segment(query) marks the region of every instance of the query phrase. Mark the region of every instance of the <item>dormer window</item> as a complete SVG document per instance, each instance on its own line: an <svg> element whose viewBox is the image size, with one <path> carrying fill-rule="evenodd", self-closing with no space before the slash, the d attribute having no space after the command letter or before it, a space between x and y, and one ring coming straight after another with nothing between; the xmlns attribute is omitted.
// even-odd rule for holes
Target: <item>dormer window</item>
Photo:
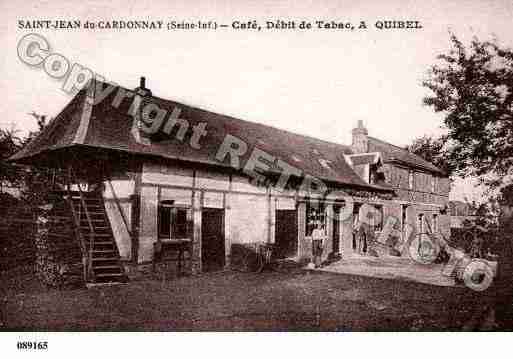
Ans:
<svg viewBox="0 0 513 359"><path fill-rule="evenodd" d="M331 170L331 168L329 164L330 161L329 161L325 159L321 158L322 159L318 159L318 161L321 165L323 167L327 169Z"/></svg>
<svg viewBox="0 0 513 359"><path fill-rule="evenodd" d="M384 181L384 175L381 170L381 167L383 163L379 152L373 152L369 153L362 153L345 156L346 162L350 164L353 169L364 181L371 184L375 184L380 181Z"/></svg>
<svg viewBox="0 0 513 359"><path fill-rule="evenodd" d="M300 158L298 156L294 155L292 155L291 158L296 162L302 162Z"/></svg>
<svg viewBox="0 0 513 359"><path fill-rule="evenodd" d="M376 180L376 169L372 166L370 166L369 172L369 176L368 183L373 184L375 184Z"/></svg>
<svg viewBox="0 0 513 359"><path fill-rule="evenodd" d="M264 146L267 146L268 145L264 140L260 139L258 139L257 142L257 144Z"/></svg>

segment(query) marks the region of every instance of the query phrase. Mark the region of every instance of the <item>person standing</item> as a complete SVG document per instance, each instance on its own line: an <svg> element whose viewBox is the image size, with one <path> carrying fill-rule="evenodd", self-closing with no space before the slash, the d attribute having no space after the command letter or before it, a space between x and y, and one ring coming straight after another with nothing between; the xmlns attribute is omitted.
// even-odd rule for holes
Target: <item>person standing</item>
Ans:
<svg viewBox="0 0 513 359"><path fill-rule="evenodd" d="M358 253L362 255L365 255L367 251L367 233L363 225L360 225L357 232L358 244Z"/></svg>
<svg viewBox="0 0 513 359"><path fill-rule="evenodd" d="M326 236L325 234L325 230L323 225L322 225L315 228L312 233L312 247L314 263L315 268L321 267L322 259L322 255L325 243Z"/></svg>
<svg viewBox="0 0 513 359"><path fill-rule="evenodd" d="M356 245L356 252L361 255L365 255L365 253L367 249L367 232L365 228L365 225L359 221L357 221L354 229Z"/></svg>

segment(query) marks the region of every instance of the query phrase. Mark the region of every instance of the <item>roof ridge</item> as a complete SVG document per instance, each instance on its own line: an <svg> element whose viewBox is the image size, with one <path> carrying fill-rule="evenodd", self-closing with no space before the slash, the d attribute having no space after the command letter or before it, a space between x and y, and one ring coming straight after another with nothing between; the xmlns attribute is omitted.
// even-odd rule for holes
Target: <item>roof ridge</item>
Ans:
<svg viewBox="0 0 513 359"><path fill-rule="evenodd" d="M404 151L411 153L415 155L414 153L404 148L394 144L388 142L377 138L372 136L368 136L368 138L375 140L384 144L392 146Z"/></svg>
<svg viewBox="0 0 513 359"><path fill-rule="evenodd" d="M91 118L94 105L94 97L97 91L94 91L91 98L89 93L89 89L86 89L83 100L81 101L80 108L81 113L80 116L79 125L74 134L72 142L74 144L84 144L89 128Z"/></svg>
<svg viewBox="0 0 513 359"><path fill-rule="evenodd" d="M412 152L407 149L388 142L382 140L371 136L367 136L371 139L382 143L383 144L388 145L394 147L414 156L419 159L429 164L438 170L442 172L444 172L442 170L435 165L429 161L425 159L421 156Z"/></svg>
<svg viewBox="0 0 513 359"><path fill-rule="evenodd" d="M257 122L247 120L206 109L198 107L195 105L185 103L170 99L166 99L152 94L151 97L159 101L175 103L199 111L206 113L224 117L233 120L239 121L253 125L259 126L263 128L267 128L280 131L284 133L302 137L311 140L316 141L320 141L330 145L339 146L344 147L349 150L350 146L345 144L339 143L318 138L308 135L295 132L278 127ZM120 85L116 86L123 88L124 90L134 92L134 91Z"/></svg>
<svg viewBox="0 0 513 359"><path fill-rule="evenodd" d="M35 151L32 147L36 146L42 142L50 137L52 133L62 122L62 118L67 110L69 110L70 106L76 105L78 107L82 110L83 103L80 103L85 100L80 98L84 91L84 89L81 89L71 98L57 114L56 116L50 118L50 120L38 135L35 137L20 150L8 158L8 161L14 161L25 156L27 153L34 152L29 155L32 156L36 155L44 151L44 149L40 149ZM71 143L68 145L72 145L75 143Z"/></svg>

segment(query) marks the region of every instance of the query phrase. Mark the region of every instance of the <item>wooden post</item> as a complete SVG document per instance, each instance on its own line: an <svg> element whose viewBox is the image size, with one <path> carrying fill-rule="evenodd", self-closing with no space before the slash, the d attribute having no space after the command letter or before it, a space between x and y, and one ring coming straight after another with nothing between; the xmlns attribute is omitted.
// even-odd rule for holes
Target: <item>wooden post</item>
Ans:
<svg viewBox="0 0 513 359"><path fill-rule="evenodd" d="M345 258L349 257L353 255L353 249L352 245L353 237L353 211L352 209L354 205L353 199L350 197L345 197L345 208L341 209L340 230L340 237L341 235L340 245L342 257ZM347 212L350 210L350 213Z"/></svg>
<svg viewBox="0 0 513 359"><path fill-rule="evenodd" d="M269 243L275 244L276 240L275 236L276 228L276 216L277 202L277 198L275 197L270 197L270 203L269 201L270 207L270 213L269 211L270 219L270 224Z"/></svg>
<svg viewBox="0 0 513 359"><path fill-rule="evenodd" d="M142 172L143 168L141 163L137 161L136 166L134 182L134 193L132 199L132 218L131 222L132 228L132 242L131 244L132 260L134 264L138 263L139 238L140 234L141 218L141 196L142 176Z"/></svg>
<svg viewBox="0 0 513 359"><path fill-rule="evenodd" d="M202 269L201 256L202 251L201 246L201 234L202 214L201 195L201 191L195 191L193 196L192 211L193 211L192 216L193 229L192 244L191 258L192 270L192 274L197 274L201 273Z"/></svg>
<svg viewBox="0 0 513 359"><path fill-rule="evenodd" d="M107 181L109 185L111 193L113 197L116 204L116 206L119 212L126 229L131 239L132 235L126 216L119 199L116 193L113 185L110 178L108 178Z"/></svg>
<svg viewBox="0 0 513 359"><path fill-rule="evenodd" d="M141 188L140 211L140 231L138 251L138 263L145 263L150 262L153 258L153 244L157 241L158 233L157 223L158 211L158 191L157 187L146 186Z"/></svg>
<svg viewBox="0 0 513 359"><path fill-rule="evenodd" d="M299 259L310 258L312 254L311 251L311 241L309 244L305 237L306 233L306 202L299 202L297 210L298 222L298 255Z"/></svg>
<svg viewBox="0 0 513 359"><path fill-rule="evenodd" d="M333 216L334 212L333 208L333 204L327 204L326 207L326 243L325 243L322 255L322 261L326 260L331 252L332 252L333 242L333 223L334 221Z"/></svg>

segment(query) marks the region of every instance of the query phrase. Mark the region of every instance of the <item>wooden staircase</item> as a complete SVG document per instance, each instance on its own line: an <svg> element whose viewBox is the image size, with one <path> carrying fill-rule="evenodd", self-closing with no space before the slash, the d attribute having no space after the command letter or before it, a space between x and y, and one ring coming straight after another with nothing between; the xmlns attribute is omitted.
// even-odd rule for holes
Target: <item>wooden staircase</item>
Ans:
<svg viewBox="0 0 513 359"><path fill-rule="evenodd" d="M113 234L110 222L104 207L104 202L101 192L66 191L68 202L72 207L76 235L82 238L84 245L87 269L86 278L86 284L90 286L104 284L110 284L125 283L129 280L121 263L118 249Z"/></svg>

